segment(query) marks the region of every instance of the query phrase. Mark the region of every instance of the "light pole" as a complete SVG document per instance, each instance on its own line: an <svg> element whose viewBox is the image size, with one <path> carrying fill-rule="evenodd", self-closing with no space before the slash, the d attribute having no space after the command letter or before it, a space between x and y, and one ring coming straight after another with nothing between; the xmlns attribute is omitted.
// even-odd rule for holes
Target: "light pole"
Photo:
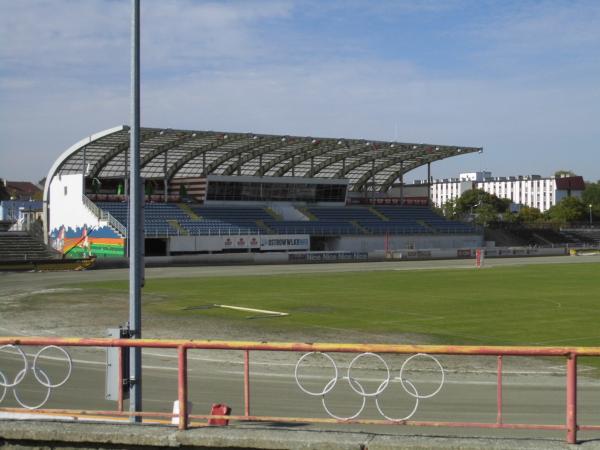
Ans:
<svg viewBox="0 0 600 450"><path fill-rule="evenodd" d="M592 205L591 203L588 205L589 209L589 224L592 225Z"/></svg>
<svg viewBox="0 0 600 450"><path fill-rule="evenodd" d="M130 139L130 180L128 238L130 267L129 272L129 323L130 337L139 340L142 336L141 311L141 299L142 273L144 265L143 254L144 236L141 205L143 193L140 178L140 156L139 152L140 128L140 0L131 0L132 9L131 28L131 110ZM130 347L130 413L142 412L142 353L140 347ZM130 420L134 422L141 422L141 416L132 416Z"/></svg>

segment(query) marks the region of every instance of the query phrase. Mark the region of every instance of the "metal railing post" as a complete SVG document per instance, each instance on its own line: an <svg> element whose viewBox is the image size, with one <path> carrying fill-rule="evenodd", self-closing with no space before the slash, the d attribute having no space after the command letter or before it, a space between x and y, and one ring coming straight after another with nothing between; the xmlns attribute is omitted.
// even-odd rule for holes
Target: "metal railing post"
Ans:
<svg viewBox="0 0 600 450"><path fill-rule="evenodd" d="M188 397L187 374L187 348L182 346L178 347L178 392L179 414L179 430L186 430L188 425L187 421L188 419L187 402Z"/></svg>
<svg viewBox="0 0 600 450"><path fill-rule="evenodd" d="M124 373L123 360L124 350L121 345L118 350L118 377L119 383L117 405L117 412L123 412L124 389L123 380L124 382L123 371Z"/></svg>
<svg viewBox="0 0 600 450"><path fill-rule="evenodd" d="M577 427L578 429L577 420L577 355L572 353L567 356L567 372L566 401L566 415L567 437L567 443L572 444L576 444L577 440Z"/></svg>
<svg viewBox="0 0 600 450"><path fill-rule="evenodd" d="M497 424L502 424L502 399L503 401L502 394L502 371L503 365L502 355L497 356Z"/></svg>
<svg viewBox="0 0 600 450"><path fill-rule="evenodd" d="M246 417L250 416L250 384L249 361L249 350L245 350L244 353L244 414Z"/></svg>

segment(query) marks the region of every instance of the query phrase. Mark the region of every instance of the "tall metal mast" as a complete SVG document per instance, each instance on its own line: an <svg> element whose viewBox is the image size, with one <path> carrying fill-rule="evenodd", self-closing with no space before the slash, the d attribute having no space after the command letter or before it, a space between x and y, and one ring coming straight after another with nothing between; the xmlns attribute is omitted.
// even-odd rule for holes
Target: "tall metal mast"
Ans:
<svg viewBox="0 0 600 450"><path fill-rule="evenodd" d="M144 236L141 209L141 203L143 191L140 181L140 151L139 147L140 129L140 0L132 0L131 39L131 107L130 146L130 175L128 239L129 251L129 325L131 338L138 339L142 338L141 311L141 295L143 262L143 250ZM142 361L141 348L130 348L130 412L140 412L142 408ZM134 416L131 420L135 422L140 422L141 418Z"/></svg>

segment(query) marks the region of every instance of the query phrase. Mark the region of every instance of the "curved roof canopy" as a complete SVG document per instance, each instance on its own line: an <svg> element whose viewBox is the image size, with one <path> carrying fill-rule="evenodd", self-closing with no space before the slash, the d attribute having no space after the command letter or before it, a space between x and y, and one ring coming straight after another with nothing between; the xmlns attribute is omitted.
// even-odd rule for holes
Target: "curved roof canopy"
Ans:
<svg viewBox="0 0 600 450"><path fill-rule="evenodd" d="M151 128L140 128L141 177L151 179L170 179L217 175L272 176L281 177L290 176L299 177L349 179L349 190L358 191L372 188L374 179L377 191L387 191L394 181L405 173L427 163L462 154L483 151L478 147L464 147L364 140L303 137L293 136ZM75 144L58 158L47 177L49 182L55 174L81 173L85 170L87 177L112 178L127 176L129 169L129 126L120 126L98 133Z"/></svg>

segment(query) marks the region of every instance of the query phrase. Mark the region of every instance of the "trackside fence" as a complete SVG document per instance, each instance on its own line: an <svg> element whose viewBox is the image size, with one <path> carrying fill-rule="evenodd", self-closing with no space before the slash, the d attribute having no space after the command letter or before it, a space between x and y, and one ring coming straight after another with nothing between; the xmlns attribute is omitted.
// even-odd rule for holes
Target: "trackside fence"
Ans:
<svg viewBox="0 0 600 450"><path fill-rule="evenodd" d="M306 343L271 343L259 342L132 339L58 338L34 337L2 337L0 341L0 350L10 348L24 356L24 367L12 380L7 378L2 371L3 365L0 358L0 403L8 390L15 387L24 377L29 367L22 348L45 346L36 355L31 369L38 382L49 389L61 386L67 379L54 384L43 370L35 367L37 359L46 347L56 347L66 355L71 373L71 359L64 347L83 347L118 348L121 353L132 347L146 348L175 349L178 355L178 392L179 410L178 414L148 411L136 412L123 411L123 399L121 394L115 411L86 410L46 409L36 406L24 406L36 413L103 416L112 417L177 418L179 430L188 429L191 420L224 419L234 421L251 421L297 423L337 423L432 427L550 430L564 430L567 443L577 443L577 430L600 430L600 425L577 425L577 359L583 356L600 356L600 347L481 346L409 345ZM419 400L427 399L439 392L444 382L444 369L434 355L497 356L497 415L495 423L479 422L426 421L410 420L417 408ZM503 360L504 356L539 357L564 357L566 366L566 407L564 424L506 423L503 419ZM251 353L261 351L292 352L303 353L296 366L295 377L299 388L307 394L322 398L323 405L330 418L276 417L252 415L250 392L251 382L250 371ZM200 415L188 413L188 354L189 350L235 350L243 352L244 375L243 379L244 415ZM390 383L389 368L381 356L383 354L410 355L405 364L414 358L428 358L434 361L441 371L441 383L435 392L425 394L420 393L412 382L402 376L403 365L399 380L407 394L415 399L417 405L406 418L392 418L387 416L380 407L377 397ZM320 354L331 362L336 375L327 383L322 391L313 392L304 387L298 376L298 367L311 352ZM337 417L326 408L325 396L339 380L347 381L354 392L363 398L363 406L359 412L349 417ZM350 373L353 364L361 358L372 358L385 365L389 374L374 392L369 392ZM340 376L330 353L343 353L356 354L349 367L347 376ZM365 400L370 397L375 400L382 419L361 419L357 417L364 407ZM20 408L0 408L4 412L25 412Z"/></svg>

